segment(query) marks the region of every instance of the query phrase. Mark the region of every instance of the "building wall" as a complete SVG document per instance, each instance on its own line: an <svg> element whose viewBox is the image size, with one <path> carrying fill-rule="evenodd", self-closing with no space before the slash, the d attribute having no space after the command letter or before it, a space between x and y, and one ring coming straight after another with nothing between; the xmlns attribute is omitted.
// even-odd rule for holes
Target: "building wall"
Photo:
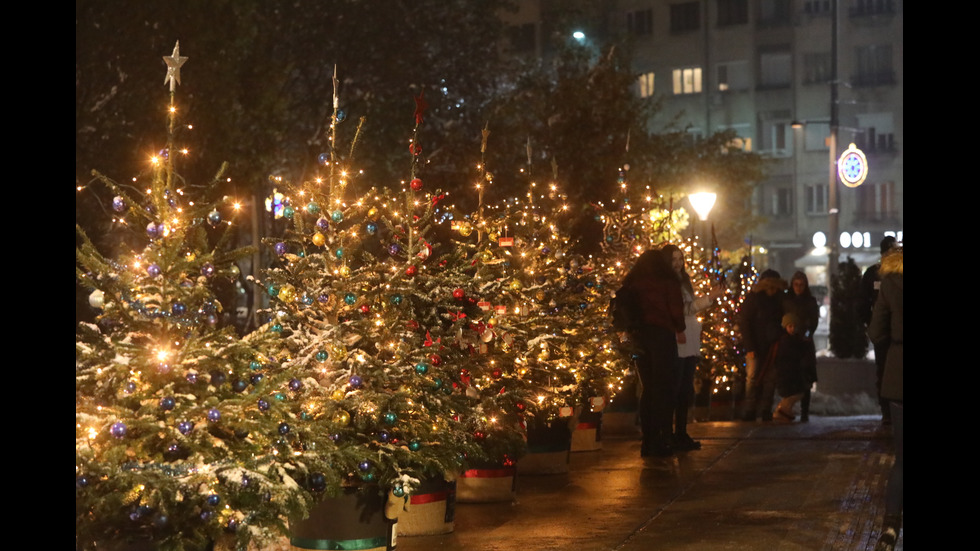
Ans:
<svg viewBox="0 0 980 551"><path fill-rule="evenodd" d="M663 98L664 111L651 125L656 130L675 120L696 136L732 128L744 139L744 145L773 159L766 179L757 184L752 202L757 213L765 217L766 223L747 238L767 252L756 257L759 267L773 267L786 274L807 265L819 284L824 284L820 258L809 257L814 232L828 232L827 191L833 166L826 140L829 135L831 95L831 0L606 0L598 2L522 0L517 22L538 19L538 30L554 29L553 20L565 10L585 6L583 26L600 39L629 38L634 46L634 68L640 75L636 93ZM838 154L853 142L865 151L870 166L868 179L857 189L838 184L839 232L860 237L861 247L840 247L841 260L851 254L862 267L876 260L879 240L888 232L903 232L903 2L899 0L838 0ZM799 129L791 126L793 121L805 123Z"/></svg>

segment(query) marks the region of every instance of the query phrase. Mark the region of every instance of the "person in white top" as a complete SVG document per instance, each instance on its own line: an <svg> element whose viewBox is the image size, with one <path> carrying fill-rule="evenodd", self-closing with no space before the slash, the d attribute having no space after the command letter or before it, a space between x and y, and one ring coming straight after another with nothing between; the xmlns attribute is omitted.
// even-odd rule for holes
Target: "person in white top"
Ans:
<svg viewBox="0 0 980 551"><path fill-rule="evenodd" d="M716 285L711 288L706 296L696 297L690 277L685 268L684 254L677 245L670 244L663 246L663 251L670 256L672 266L680 281L684 306L686 342L678 344L677 372L676 379L673 443L674 450L696 450L701 448L700 442L693 440L687 433L688 414L693 401L694 391L693 382L701 347L701 324L697 315L708 307L718 298L722 297L726 289L721 285Z"/></svg>

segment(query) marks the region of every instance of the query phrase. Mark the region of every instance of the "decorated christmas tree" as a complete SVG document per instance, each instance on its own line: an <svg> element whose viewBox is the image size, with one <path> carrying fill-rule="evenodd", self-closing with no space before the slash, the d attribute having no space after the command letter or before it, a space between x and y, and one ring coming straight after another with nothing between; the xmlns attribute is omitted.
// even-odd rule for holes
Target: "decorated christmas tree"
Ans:
<svg viewBox="0 0 980 551"><path fill-rule="evenodd" d="M411 177L397 189L355 190L349 178L356 139L345 157L332 139L333 148L319 157L325 174L298 185L283 181L282 213L289 225L283 237L266 240L278 259L259 282L271 298L269 314L271 327L283 336L282 366L305 386L318 389L318 399L311 401L307 416L332 443L331 466L320 489L332 495L342 488L372 483L383 492L402 498L412 492L423 477L447 476L461 469L469 458L481 454L467 420L472 416L460 371L461 359L469 352L460 343L478 309L452 267L466 260L439 240L442 193L425 191L420 172L425 163L419 138L425 99L419 96L411 145ZM335 95L331 132L342 122Z"/></svg>
<svg viewBox="0 0 980 551"><path fill-rule="evenodd" d="M81 285L91 290L89 301L98 312L95 323L79 323L76 332L76 540L78 548L89 548L108 541L136 540L160 549L203 549L222 539L234 538L240 546L285 532L288 517L303 515L311 496L297 483L307 467L298 460L289 439L291 420L284 408L269 404L289 401L290 379L270 355L278 335L265 331L240 338L232 327L219 322L223 306L214 294L217 284L240 276L235 260L250 251L229 248L233 210L227 201L209 202L207 195L224 176L225 167L206 185L183 181L178 171L178 157L188 153L180 144L176 91L184 58L177 47L165 58L170 96L167 140L146 171L123 185L98 173L86 193L110 192L114 232L121 253L105 256L77 225L76 274Z"/></svg>

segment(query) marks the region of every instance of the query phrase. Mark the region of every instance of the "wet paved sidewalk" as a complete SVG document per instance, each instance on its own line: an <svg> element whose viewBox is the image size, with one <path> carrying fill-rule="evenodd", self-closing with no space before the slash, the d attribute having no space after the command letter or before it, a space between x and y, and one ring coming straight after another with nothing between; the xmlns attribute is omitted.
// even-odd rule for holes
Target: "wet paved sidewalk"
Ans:
<svg viewBox="0 0 980 551"><path fill-rule="evenodd" d="M518 476L516 502L489 504L455 504L455 531L447 535L398 537L398 551L530 551L563 550L589 551L706 550L872 550L881 524L886 479L892 462L889 433L881 428L879 416L816 417L809 423L747 423L731 421L696 423L688 427L693 437L702 441L703 449L664 458L640 458L637 435L604 435L602 450L572 453L568 474Z"/></svg>

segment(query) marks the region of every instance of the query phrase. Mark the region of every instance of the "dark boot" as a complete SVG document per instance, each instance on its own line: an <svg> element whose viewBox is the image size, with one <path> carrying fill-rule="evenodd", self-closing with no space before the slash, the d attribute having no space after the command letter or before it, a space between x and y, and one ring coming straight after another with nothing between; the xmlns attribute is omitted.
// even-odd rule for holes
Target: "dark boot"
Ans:
<svg viewBox="0 0 980 551"><path fill-rule="evenodd" d="M893 551L897 542L901 527L901 516L886 515L882 528L882 532L874 549L876 551Z"/></svg>

